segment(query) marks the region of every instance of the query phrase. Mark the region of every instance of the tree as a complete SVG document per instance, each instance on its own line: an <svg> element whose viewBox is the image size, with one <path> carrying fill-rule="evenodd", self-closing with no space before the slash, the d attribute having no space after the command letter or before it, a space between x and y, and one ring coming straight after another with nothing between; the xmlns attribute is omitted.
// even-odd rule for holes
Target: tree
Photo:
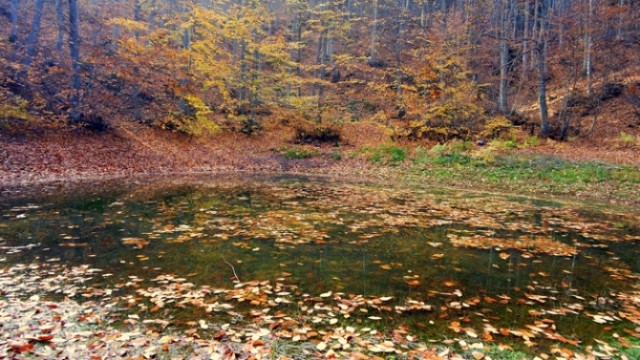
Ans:
<svg viewBox="0 0 640 360"><path fill-rule="evenodd" d="M535 20L538 29L536 43L535 47L537 59L537 75L538 101L540 117L540 134L546 137L550 135L550 128L547 102L546 85L547 87L546 72L546 58L547 30L548 25L547 20L547 13L546 0L537 1L539 7L536 9L537 17Z"/></svg>
<svg viewBox="0 0 640 360"><path fill-rule="evenodd" d="M37 53L38 47L38 38L39 40L41 26L43 9L45 1L43 0L36 0L34 13L30 31L25 45L27 50L26 51L26 56L23 61L24 68L20 75L24 77L27 73L28 69L31 65L34 57Z"/></svg>
<svg viewBox="0 0 640 360"><path fill-rule="evenodd" d="M72 72L71 83L72 93L70 101L71 109L69 113L69 120L73 123L78 123L82 118L82 114L80 110L81 83L80 72L81 67L80 52L79 19L78 0L68 0L69 10L69 23L70 27L69 34L69 41L70 55L72 63Z"/></svg>

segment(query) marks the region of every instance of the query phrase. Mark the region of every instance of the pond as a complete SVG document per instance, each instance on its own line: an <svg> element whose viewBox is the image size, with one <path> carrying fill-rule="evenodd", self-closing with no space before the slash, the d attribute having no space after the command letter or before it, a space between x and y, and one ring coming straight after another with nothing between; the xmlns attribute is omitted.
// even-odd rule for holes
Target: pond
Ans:
<svg viewBox="0 0 640 360"><path fill-rule="evenodd" d="M569 348L589 346L621 336L638 337L640 278L640 213L587 204L457 190L397 186L295 176L231 176L91 184L45 189L35 195L5 190L0 207L0 268L24 264L57 264L57 269L85 269L86 276L79 287L50 286L49 296L114 300L132 319L161 318L177 328L197 325L205 336L210 324L274 323L278 319L292 319L306 331L289 330L291 338L338 326L356 327L383 334L399 327L425 341L447 342L453 339L475 339L508 345L526 352L545 351L560 343ZM209 334L214 336L220 327L212 326Z"/></svg>

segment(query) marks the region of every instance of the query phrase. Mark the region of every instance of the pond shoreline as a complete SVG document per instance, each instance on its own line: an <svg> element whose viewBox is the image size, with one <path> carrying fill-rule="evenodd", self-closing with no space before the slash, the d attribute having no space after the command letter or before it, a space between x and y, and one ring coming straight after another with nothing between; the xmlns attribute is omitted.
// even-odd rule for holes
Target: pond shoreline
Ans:
<svg viewBox="0 0 640 360"><path fill-rule="evenodd" d="M476 193L509 194L539 199L552 198L566 202L595 202L600 206L630 207L636 209L640 207L640 198L617 193L615 184L603 184L596 190L591 189L575 190L570 187L554 191L536 191L522 187L520 183L490 183L476 179L473 175L466 179L457 178L445 179L428 175L401 167L375 166L351 163L345 167L344 163L339 167L327 167L323 168L300 166L300 160L287 160L295 170L287 170L282 168L262 169L254 170L250 169L226 167L206 169L179 169L160 171L145 171L75 172L71 170L65 174L24 172L8 174L0 170L0 194L10 195L15 192L37 192L41 189L59 185L73 187L79 184L102 182L120 182L128 180L135 182L192 178L206 178L233 175L260 176L301 176L318 177L353 182L372 182L397 186L433 187L457 190L464 190Z"/></svg>
<svg viewBox="0 0 640 360"><path fill-rule="evenodd" d="M23 187L35 188L54 183L85 182L113 179L220 175L225 174L286 174L335 177L342 179L452 188L540 197L559 197L566 200L593 201L604 204L640 208L640 168L593 162L570 162L561 158L534 152L513 152L513 156L521 156L542 163L539 168L515 167L506 162L481 167L467 163L420 163L410 157L399 163L371 162L372 155L352 146L343 148L327 147L313 148L316 153L307 158L291 158L281 151L291 146L284 143L273 143L267 147L256 147L256 142L245 137L227 139L215 144L179 137L170 140L165 133L152 137L145 129L141 136L151 139L149 143L142 143L131 135L115 134L98 135L82 134L50 134L19 139L0 134L0 189ZM576 179L566 176L556 179L553 171L578 172L588 168ZM604 180L598 179L588 180L591 175L597 176L602 172L619 172ZM564 162L560 169L554 168L556 160Z"/></svg>

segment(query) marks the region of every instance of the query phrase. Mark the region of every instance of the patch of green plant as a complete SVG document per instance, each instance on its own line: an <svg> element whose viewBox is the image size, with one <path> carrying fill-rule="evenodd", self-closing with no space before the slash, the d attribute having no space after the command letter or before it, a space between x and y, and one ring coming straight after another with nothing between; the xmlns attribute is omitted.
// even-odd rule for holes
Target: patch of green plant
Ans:
<svg viewBox="0 0 640 360"><path fill-rule="evenodd" d="M467 153L471 151L474 147L474 146L473 142L466 140L454 140L454 141L449 142L448 147L452 153Z"/></svg>
<svg viewBox="0 0 640 360"><path fill-rule="evenodd" d="M524 143L525 147L536 147L540 145L540 140L537 135L531 135L533 136L528 136L524 139Z"/></svg>
<svg viewBox="0 0 640 360"><path fill-rule="evenodd" d="M342 160L342 156L341 152L336 150L331 153L331 158L336 161L338 161Z"/></svg>
<svg viewBox="0 0 640 360"><path fill-rule="evenodd" d="M420 146L416 148L415 148L411 159L414 164L414 165L423 166L431 162L431 158L429 155L428 150L421 146Z"/></svg>
<svg viewBox="0 0 640 360"><path fill-rule="evenodd" d="M506 150L519 148L516 140L512 138L510 139L495 139L491 141L489 145L492 147L499 149L504 149Z"/></svg>
<svg viewBox="0 0 640 360"><path fill-rule="evenodd" d="M304 358L306 353L314 351L315 348L313 344L307 343L300 344L300 343L289 341L282 339L275 339L271 345L271 350L270 359L279 359L284 357L293 358Z"/></svg>
<svg viewBox="0 0 640 360"><path fill-rule="evenodd" d="M432 155L442 155L449 152L450 150L448 146L444 144L437 144L433 146L429 151Z"/></svg>
<svg viewBox="0 0 640 360"><path fill-rule="evenodd" d="M410 152L406 149L393 144L384 144L386 145L381 145L375 148L363 148L362 151L367 154L367 158L370 162L387 165L394 166L398 165L406 160L409 153Z"/></svg>
<svg viewBox="0 0 640 360"><path fill-rule="evenodd" d="M467 165L471 164L472 160L470 156L465 155L455 152L451 152L453 153L444 154L434 157L433 162L434 164L443 165L454 165L452 164L461 165Z"/></svg>
<svg viewBox="0 0 640 360"><path fill-rule="evenodd" d="M634 348L626 348L621 350L621 353L626 356L627 359L632 360L640 360L640 348Z"/></svg>
<svg viewBox="0 0 640 360"><path fill-rule="evenodd" d="M305 148L296 146L295 147L291 147L286 149L282 151L282 155L287 159L305 159L310 158L316 155L315 151L311 151Z"/></svg>
<svg viewBox="0 0 640 360"><path fill-rule="evenodd" d="M633 145L637 142L636 141L635 137L631 134L621 131L619 137L619 142L623 145Z"/></svg>
<svg viewBox="0 0 640 360"><path fill-rule="evenodd" d="M485 356L489 357L495 360L515 360L528 359L529 357L528 355L522 352L506 349L502 349L497 346L492 346L485 352Z"/></svg>

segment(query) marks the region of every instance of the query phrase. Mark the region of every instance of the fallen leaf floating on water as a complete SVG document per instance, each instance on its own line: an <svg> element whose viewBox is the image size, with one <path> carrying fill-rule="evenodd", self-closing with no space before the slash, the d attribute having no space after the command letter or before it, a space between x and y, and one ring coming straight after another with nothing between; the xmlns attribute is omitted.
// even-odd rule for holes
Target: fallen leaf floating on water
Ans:
<svg viewBox="0 0 640 360"><path fill-rule="evenodd" d="M418 280L417 280L413 279L415 280L410 280L406 281L406 284L411 287L415 287L420 286L421 282Z"/></svg>
<svg viewBox="0 0 640 360"><path fill-rule="evenodd" d="M136 238L130 237L132 238L124 238L121 240L124 245L128 245L133 246L137 249L142 249L147 246L150 242L150 241L140 238Z"/></svg>

